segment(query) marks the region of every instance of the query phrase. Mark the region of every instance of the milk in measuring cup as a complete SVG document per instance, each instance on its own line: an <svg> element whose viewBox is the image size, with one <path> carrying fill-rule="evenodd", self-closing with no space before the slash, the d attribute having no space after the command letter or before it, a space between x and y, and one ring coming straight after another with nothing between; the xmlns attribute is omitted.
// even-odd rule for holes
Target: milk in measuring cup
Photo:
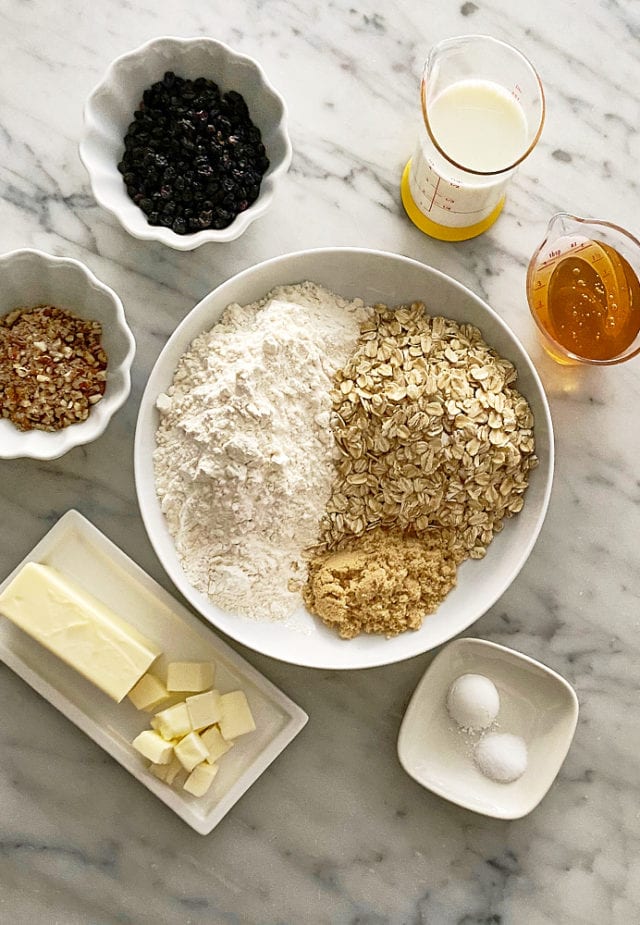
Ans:
<svg viewBox="0 0 640 925"><path fill-rule="evenodd" d="M503 169L517 160L526 151L528 130L526 119L521 107L515 98L502 86L486 80L468 80L454 84L441 93L430 106L429 117L432 133L449 158L469 170L489 172Z"/></svg>
<svg viewBox="0 0 640 925"><path fill-rule="evenodd" d="M409 171L409 190L416 207L433 222L455 228L465 228L483 221L500 205L511 171L507 170L524 155L528 144L528 124L522 108L515 96L500 85L489 80L471 79L453 83L428 104L428 119L432 134L449 161L436 149L425 127L421 132ZM466 171L481 171L477 175Z"/></svg>
<svg viewBox="0 0 640 925"><path fill-rule="evenodd" d="M421 83L421 120L418 143L413 157L404 170L401 182L402 202L411 221L423 232L440 240L463 241L485 232L499 216L505 199L505 188L516 167L534 148L542 131L545 109L543 88L536 71L523 54L511 46L490 36L468 35L443 40L431 49L426 60Z"/></svg>

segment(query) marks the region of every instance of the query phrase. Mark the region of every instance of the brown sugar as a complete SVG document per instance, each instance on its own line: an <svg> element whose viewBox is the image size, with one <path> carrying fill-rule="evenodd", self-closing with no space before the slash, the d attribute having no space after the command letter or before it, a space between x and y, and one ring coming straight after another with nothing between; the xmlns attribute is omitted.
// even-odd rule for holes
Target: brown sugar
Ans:
<svg viewBox="0 0 640 925"><path fill-rule="evenodd" d="M365 633L381 634L391 637L410 629L419 629L425 616L435 611L456 582L456 562L450 550L449 531L429 530L418 538L398 530L374 528L338 551L321 553L311 560L303 596L306 607L346 639Z"/></svg>

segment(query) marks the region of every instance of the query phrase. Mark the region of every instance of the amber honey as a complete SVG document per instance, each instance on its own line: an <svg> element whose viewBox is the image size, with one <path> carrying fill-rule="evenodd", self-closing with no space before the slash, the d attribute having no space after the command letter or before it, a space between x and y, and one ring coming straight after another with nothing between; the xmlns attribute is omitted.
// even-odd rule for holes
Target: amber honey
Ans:
<svg viewBox="0 0 640 925"><path fill-rule="evenodd" d="M636 274L626 259L612 247L601 242L580 238L560 249L548 251L545 259L530 266L527 284L530 307L539 325L552 341L577 358L594 361L612 361L623 357L640 332L640 283Z"/></svg>

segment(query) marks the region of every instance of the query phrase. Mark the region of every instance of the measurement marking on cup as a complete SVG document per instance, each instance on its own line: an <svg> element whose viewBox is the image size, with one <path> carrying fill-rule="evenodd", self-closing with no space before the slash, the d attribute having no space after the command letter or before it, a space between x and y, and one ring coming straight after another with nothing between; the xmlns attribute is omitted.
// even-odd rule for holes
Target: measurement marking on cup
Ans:
<svg viewBox="0 0 640 925"><path fill-rule="evenodd" d="M531 259L527 275L527 294L532 312L543 335L548 340L547 349L556 358L566 356L586 362L615 364L634 356L640 345L640 313L635 308L640 302L640 281L634 266L609 241L621 240L633 260L637 243L632 237L633 247L624 239L632 236L606 223L592 223L560 212L550 221L546 238ZM587 237L584 231L593 231L593 237ZM541 254L546 260L538 262Z"/></svg>
<svg viewBox="0 0 640 925"><path fill-rule="evenodd" d="M431 163L427 162L426 166L428 171L422 182L417 185L423 201L426 200L424 208L425 213L434 211L439 209L457 215L477 215L480 210L476 208L472 209L464 209L458 208L455 196L461 189L460 183L439 176Z"/></svg>
<svg viewBox="0 0 640 925"><path fill-rule="evenodd" d="M562 254L562 249L554 249L549 252L550 256L539 264L540 269L546 268L555 264L556 258ZM590 242L572 242L570 245L570 250L574 253L582 251L590 247L591 246ZM592 262L602 259L602 255L598 255L597 257L592 258Z"/></svg>
<svg viewBox="0 0 640 925"><path fill-rule="evenodd" d="M421 231L440 240L460 241L480 235L494 223L503 208L506 187L514 171L538 141L544 118L544 97L539 77L530 62L516 48L487 36L470 35L444 40L430 50L420 85L421 117L416 147L402 174L401 195L408 216Z"/></svg>
<svg viewBox="0 0 640 925"><path fill-rule="evenodd" d="M441 179L442 178L438 177L436 184L434 188L433 195L430 203L428 209L430 211L432 210L438 189L440 185Z"/></svg>

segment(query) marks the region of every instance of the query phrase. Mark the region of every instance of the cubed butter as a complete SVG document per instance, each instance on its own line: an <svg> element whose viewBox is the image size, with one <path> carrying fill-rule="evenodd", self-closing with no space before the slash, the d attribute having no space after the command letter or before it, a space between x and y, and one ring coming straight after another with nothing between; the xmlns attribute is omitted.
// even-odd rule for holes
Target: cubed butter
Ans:
<svg viewBox="0 0 640 925"><path fill-rule="evenodd" d="M129 692L128 697L136 708L139 710L149 711L153 710L162 703L169 699L170 695L162 682L151 673L147 673L140 680Z"/></svg>
<svg viewBox="0 0 640 925"><path fill-rule="evenodd" d="M182 737L192 731L192 728L186 703L182 702L158 712L151 720L152 727L157 730L164 739L168 740Z"/></svg>
<svg viewBox="0 0 640 925"><path fill-rule="evenodd" d="M132 745L136 750L154 764L163 765L167 765L171 760L174 750L172 745L168 743L156 732L152 730L144 730L133 740Z"/></svg>
<svg viewBox="0 0 640 925"><path fill-rule="evenodd" d="M228 741L255 730L256 726L244 692L239 690L221 695L221 703L222 715L218 724L222 735Z"/></svg>
<svg viewBox="0 0 640 925"><path fill-rule="evenodd" d="M170 763L167 767L167 773L165 777L166 784L172 785L180 775L186 773L180 761L174 753L174 755Z"/></svg>
<svg viewBox="0 0 640 925"><path fill-rule="evenodd" d="M194 767L208 758L209 754L208 749L197 732L191 732L175 745L175 753L185 770L191 772Z"/></svg>
<svg viewBox="0 0 640 925"><path fill-rule="evenodd" d="M166 781L167 772L170 765L163 765L159 764L151 763L149 767L149 771L157 778L163 781Z"/></svg>
<svg viewBox="0 0 640 925"><path fill-rule="evenodd" d="M190 696L186 698L186 703L192 728L197 731L212 725L220 719L221 715L221 696L218 690L211 690L206 692Z"/></svg>
<svg viewBox="0 0 640 925"><path fill-rule="evenodd" d="M204 795L209 789L218 771L218 766L214 764L203 763L195 767L186 780L183 785L183 789L195 796L200 797Z"/></svg>
<svg viewBox="0 0 640 925"><path fill-rule="evenodd" d="M166 765L155 764L151 764L149 770L157 777L165 782L169 785L173 784L179 774L184 773L184 769L180 761L174 754L171 759L170 763Z"/></svg>
<svg viewBox="0 0 640 925"><path fill-rule="evenodd" d="M0 595L0 612L27 633L119 703L145 673L161 652L156 646L97 599L52 567L32 562L26 564Z"/></svg>
<svg viewBox="0 0 640 925"><path fill-rule="evenodd" d="M202 739L209 752L209 756L206 760L210 763L214 763L232 747L234 743L226 741L220 732L217 726L214 725L200 733Z"/></svg>
<svg viewBox="0 0 640 925"><path fill-rule="evenodd" d="M213 686L214 676L214 665L210 662L173 662L168 665L167 676L167 691L198 692L204 691Z"/></svg>

